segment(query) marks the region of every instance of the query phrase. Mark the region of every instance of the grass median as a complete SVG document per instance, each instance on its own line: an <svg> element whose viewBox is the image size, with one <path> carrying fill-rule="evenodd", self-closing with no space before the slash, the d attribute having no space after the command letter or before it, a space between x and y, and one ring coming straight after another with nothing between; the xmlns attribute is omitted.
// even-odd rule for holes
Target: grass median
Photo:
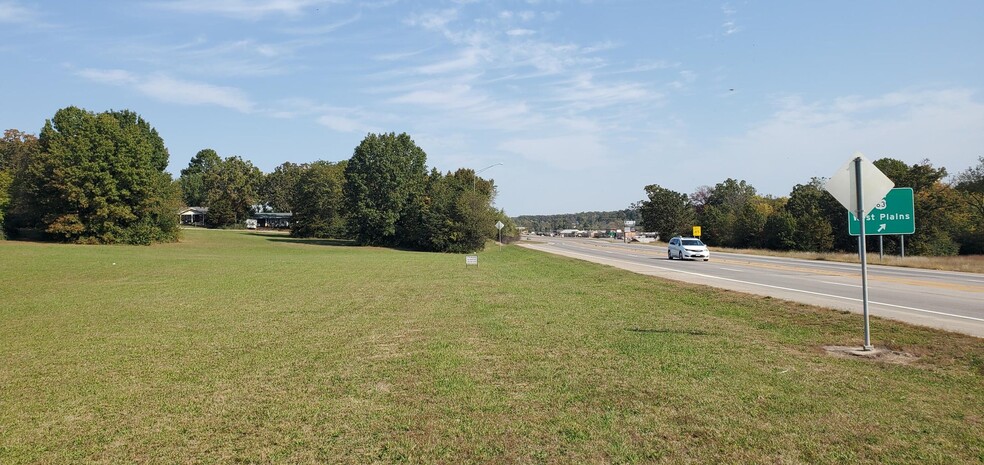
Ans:
<svg viewBox="0 0 984 465"><path fill-rule="evenodd" d="M525 462L978 463L984 459L984 350L980 339L873 319L873 343L913 355L901 364L827 356L823 345L859 345L860 320L857 315L666 281L510 246L479 253L479 267L467 266L461 255L418 253L233 231L186 231L183 242L149 247L104 247L0 241L0 463L138 462L349 462Z"/></svg>

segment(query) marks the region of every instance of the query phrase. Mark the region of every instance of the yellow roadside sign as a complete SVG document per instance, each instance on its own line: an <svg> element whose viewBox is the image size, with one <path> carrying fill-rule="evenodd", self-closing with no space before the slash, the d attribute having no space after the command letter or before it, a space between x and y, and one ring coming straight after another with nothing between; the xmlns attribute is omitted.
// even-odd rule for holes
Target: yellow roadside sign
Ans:
<svg viewBox="0 0 984 465"><path fill-rule="evenodd" d="M701 235L701 226L693 226L693 236L696 237L700 237Z"/></svg>

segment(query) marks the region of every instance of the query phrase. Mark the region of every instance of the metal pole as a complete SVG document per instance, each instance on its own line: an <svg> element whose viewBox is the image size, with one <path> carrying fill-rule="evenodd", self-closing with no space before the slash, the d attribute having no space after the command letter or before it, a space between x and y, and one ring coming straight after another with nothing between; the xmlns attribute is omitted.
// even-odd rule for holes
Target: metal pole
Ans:
<svg viewBox="0 0 984 465"><path fill-rule="evenodd" d="M880 261L883 261L883 236L879 234L879 257Z"/></svg>
<svg viewBox="0 0 984 465"><path fill-rule="evenodd" d="M900 235L901 249L901 258L904 258L905 256L905 248L904 235Z"/></svg>
<svg viewBox="0 0 984 465"><path fill-rule="evenodd" d="M861 265L864 330L864 339L863 350L868 351L873 350L870 340L870 332L868 302L867 270L866 253L865 214L863 207L863 198L861 164L862 160L860 156L855 159L856 186L857 198L857 217L859 221L860 228L859 233L859 249Z"/></svg>

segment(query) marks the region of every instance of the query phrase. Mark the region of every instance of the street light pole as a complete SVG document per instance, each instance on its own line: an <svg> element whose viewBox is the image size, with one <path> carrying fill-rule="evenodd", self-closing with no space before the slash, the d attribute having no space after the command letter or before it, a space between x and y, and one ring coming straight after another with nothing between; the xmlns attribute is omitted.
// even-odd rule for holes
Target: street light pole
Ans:
<svg viewBox="0 0 984 465"><path fill-rule="evenodd" d="M473 190L477 189L477 184L478 174L496 166L500 166L504 164L501 163L495 163L479 170L475 172L475 177L473 180Z"/></svg>

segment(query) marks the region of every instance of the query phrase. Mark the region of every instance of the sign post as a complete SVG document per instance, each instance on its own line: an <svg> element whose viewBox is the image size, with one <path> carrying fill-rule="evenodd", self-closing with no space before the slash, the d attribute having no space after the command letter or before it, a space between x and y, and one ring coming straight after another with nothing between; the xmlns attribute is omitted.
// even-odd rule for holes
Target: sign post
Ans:
<svg viewBox="0 0 984 465"><path fill-rule="evenodd" d="M858 218L866 218L865 212L874 209L894 187L894 183L875 166L861 154L857 153L828 180L825 186L826 190ZM866 221L859 221L858 241L862 280L863 324L864 339L863 350L869 351L873 349L870 339L868 300L866 246Z"/></svg>
<svg viewBox="0 0 984 465"><path fill-rule="evenodd" d="M504 224L500 221L496 221L495 225L498 231L499 239L499 249L501 250L502 241L501 238L501 230L504 226Z"/></svg>

